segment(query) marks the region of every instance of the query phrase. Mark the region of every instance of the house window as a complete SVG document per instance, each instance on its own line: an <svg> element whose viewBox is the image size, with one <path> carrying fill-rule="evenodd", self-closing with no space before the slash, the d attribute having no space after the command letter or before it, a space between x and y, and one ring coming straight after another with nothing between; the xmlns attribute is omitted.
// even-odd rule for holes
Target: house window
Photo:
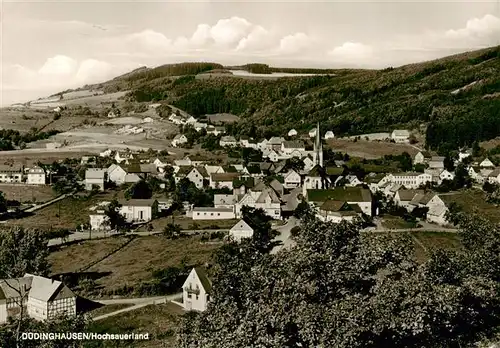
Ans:
<svg viewBox="0 0 500 348"><path fill-rule="evenodd" d="M206 299L207 297L207 302L210 301L210 296L208 294L207 296Z"/></svg>
<svg viewBox="0 0 500 348"><path fill-rule="evenodd" d="M198 294L196 294L196 300L200 299L199 298Z"/></svg>
<svg viewBox="0 0 500 348"><path fill-rule="evenodd" d="M220 216L220 213L217 213L217 216Z"/></svg>
<svg viewBox="0 0 500 348"><path fill-rule="evenodd" d="M213 216L213 213L210 213L211 216Z"/></svg>

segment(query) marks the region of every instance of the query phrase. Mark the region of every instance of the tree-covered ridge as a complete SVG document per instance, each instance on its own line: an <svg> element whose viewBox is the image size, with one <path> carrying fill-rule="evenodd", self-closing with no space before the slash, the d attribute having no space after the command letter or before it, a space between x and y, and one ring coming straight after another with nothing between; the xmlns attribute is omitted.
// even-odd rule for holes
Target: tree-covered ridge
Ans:
<svg viewBox="0 0 500 348"><path fill-rule="evenodd" d="M271 255L256 248L254 239L240 245L232 244L224 246L217 255L212 286L211 301L205 313L188 315L179 333L179 347L294 347L386 347L390 348L453 347L467 347L493 334L500 322L500 290L499 227L482 219L456 215L452 217L461 227L460 236L465 249L456 252L435 250L426 262L419 264L414 261L410 241L400 235L391 237L378 234L360 233L359 226L347 223L335 224L320 222L306 214L303 223L295 238L297 244L291 249Z"/></svg>
<svg viewBox="0 0 500 348"><path fill-rule="evenodd" d="M136 87L129 97L139 101L166 101L196 116L220 112L227 112L241 116L241 121L230 130L234 135L247 134L254 129L258 135L282 135L292 128L306 132L320 120L324 129L339 135L350 135L391 130L398 127L417 129L424 123L429 125L428 144L433 149L470 145L472 139L485 140L500 135L499 95L500 91L500 46L445 58L429 62L379 70L340 70L329 76L297 77L274 79L246 79L227 76L203 79L187 78L176 84L170 77L142 78L134 83ZM261 65L251 65L260 70Z"/></svg>

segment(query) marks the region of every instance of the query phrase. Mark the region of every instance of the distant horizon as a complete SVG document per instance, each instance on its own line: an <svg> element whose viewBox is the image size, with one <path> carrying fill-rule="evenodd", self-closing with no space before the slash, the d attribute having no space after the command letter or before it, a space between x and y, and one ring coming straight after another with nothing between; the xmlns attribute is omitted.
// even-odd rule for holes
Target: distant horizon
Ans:
<svg viewBox="0 0 500 348"><path fill-rule="evenodd" d="M49 2L38 0L11 0L2 2L2 37L0 106L38 98L64 90L101 82L143 66L153 67L159 65L190 61L212 61L228 66L238 65L242 62L257 62L276 67L303 67L330 69L380 69L427 61L467 51L500 45L500 0L479 0L428 2L366 0L350 2L338 0L323 0L319 2L275 2L265 3L255 0L223 2L214 0L205 0L197 2L165 0L154 2L139 0L132 2L76 2L65 0Z"/></svg>
<svg viewBox="0 0 500 348"><path fill-rule="evenodd" d="M154 69L161 66L188 63L208 63L221 64L225 68L241 68L249 64L264 64L274 69L303 69L332 70L382 70L388 68L400 68L407 65L424 63L466 53L498 47L498 45L493 45L491 46L472 50L468 50L428 60L411 62L395 66L390 65L380 68L371 68L337 67L337 68L321 66L320 67L312 65L306 66L300 66L296 65L288 66L278 66L256 61L254 61L242 64L222 64L216 61L203 60L184 61L180 61L172 63L166 63L149 66L145 65L121 72L110 78L104 79L98 79L94 82L91 82L78 86L55 89L50 92L40 92L46 94L37 94L36 96L18 100L8 103L0 104L1 109L11 106L25 104L28 102L48 98L61 92L68 90L75 90L82 89L87 85L98 85L109 81L120 76L142 68L150 69ZM314 73L308 74L304 73L286 73L291 75L306 76L323 75L320 73ZM259 76L260 74L249 74ZM231 71L236 69L227 69Z"/></svg>

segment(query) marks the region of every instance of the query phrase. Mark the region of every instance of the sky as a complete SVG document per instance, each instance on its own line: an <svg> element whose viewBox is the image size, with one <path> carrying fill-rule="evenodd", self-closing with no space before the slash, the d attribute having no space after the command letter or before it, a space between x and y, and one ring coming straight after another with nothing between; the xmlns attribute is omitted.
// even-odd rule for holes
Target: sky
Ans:
<svg viewBox="0 0 500 348"><path fill-rule="evenodd" d="M189 61L208 61L231 65L260 62L282 67L357 68L383 68L434 59L452 54L500 44L500 0L482 1L371 1L317 1L313 2L279 1L272 2L256 1L128 1L0 0L0 106L22 102L86 84L104 81L138 67Z"/></svg>

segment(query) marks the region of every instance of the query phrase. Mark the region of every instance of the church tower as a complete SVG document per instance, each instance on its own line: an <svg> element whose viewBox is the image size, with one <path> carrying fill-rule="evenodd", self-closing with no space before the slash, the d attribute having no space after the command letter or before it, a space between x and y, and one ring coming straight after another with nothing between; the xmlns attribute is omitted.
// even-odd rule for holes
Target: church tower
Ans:
<svg viewBox="0 0 500 348"><path fill-rule="evenodd" d="M321 137L319 125L319 121L317 124L316 131L316 136L314 144L314 152L313 157L314 165L318 165L322 167L323 167L323 151Z"/></svg>

